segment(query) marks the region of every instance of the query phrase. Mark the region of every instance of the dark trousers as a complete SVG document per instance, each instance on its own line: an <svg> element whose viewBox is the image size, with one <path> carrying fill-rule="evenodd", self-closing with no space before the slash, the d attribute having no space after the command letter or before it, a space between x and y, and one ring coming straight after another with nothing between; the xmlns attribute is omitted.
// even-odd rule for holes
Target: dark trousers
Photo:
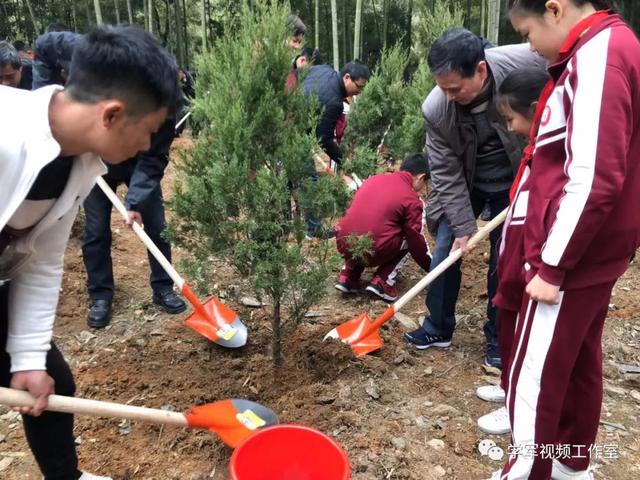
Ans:
<svg viewBox="0 0 640 480"><path fill-rule="evenodd" d="M50 412L45 412L38 417L22 415L25 434L30 448L46 480L77 480L80 476L73 432L74 419L72 415ZM75 392L75 384L69 367L57 347L52 343L46 359L46 366L47 372L55 382L55 393L60 395L73 396ZM9 388L11 379L10 366L10 357L6 350L8 327L8 307L9 285L5 284L0 287L0 344L2 348L0 352L0 386ZM28 312L19 312L18 315L28 315Z"/></svg>
<svg viewBox="0 0 640 480"><path fill-rule="evenodd" d="M88 292L92 300L100 299L111 300L113 296L114 284L111 251L112 238L110 224L112 204L96 184L84 202L84 207L86 216L84 237L82 249L84 262L87 273ZM171 248L169 242L160 235L165 228L165 216L162 193L159 185L149 196L147 201L138 209L142 217L145 231L163 254L171 261ZM150 268L150 285L154 292L162 292L173 288L173 282L155 258L148 252ZM118 185L124 183L128 186L133 168L128 169L117 169L103 177L107 184L115 191ZM139 248L145 248L141 242Z"/></svg>
<svg viewBox="0 0 640 480"><path fill-rule="evenodd" d="M426 305L430 314L424 319L423 327L428 334L448 336L452 335L455 328L455 310L461 283L461 260L448 269L433 282L429 287L426 299ZM498 256L497 247L501 234L502 228L498 227L490 235L490 251L489 266L487 276L487 321L484 326L484 331L487 343L487 354L493 357L499 357L496 320L496 308L492 305L492 300L497 290L498 278L496 270ZM480 215L485 205L489 204L491 220L495 217L509 205L509 190L493 193L488 193L473 189L470 198L475 217ZM436 240L436 244L431 265L431 270L448 257L455 239L454 235L446 219L442 219L439 225Z"/></svg>

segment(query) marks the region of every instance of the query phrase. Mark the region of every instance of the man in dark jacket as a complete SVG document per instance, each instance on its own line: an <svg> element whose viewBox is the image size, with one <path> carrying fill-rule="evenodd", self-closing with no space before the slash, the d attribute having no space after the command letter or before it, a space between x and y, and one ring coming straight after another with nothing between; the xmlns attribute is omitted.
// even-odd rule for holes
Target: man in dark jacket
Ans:
<svg viewBox="0 0 640 480"><path fill-rule="evenodd" d="M360 289L360 276L366 266L378 267L366 290L380 298L387 301L395 301L398 295L390 276L408 252L424 270L428 271L431 261L428 247L422 232L423 203L417 192L424 188L429 177L426 154L419 153L407 156L401 166L399 172L375 175L364 182L361 188L357 191L349 208L336 228L338 250L345 259L345 264L340 273L335 288L345 293L357 293ZM354 238L368 236L372 242L371 250L360 258L356 258L353 251Z"/></svg>
<svg viewBox="0 0 640 480"><path fill-rule="evenodd" d="M43 34L36 39L33 79L33 90L37 89L43 86L55 84L65 85L74 48L82 35L72 32L65 31L63 32L54 31Z"/></svg>
<svg viewBox="0 0 640 480"><path fill-rule="evenodd" d="M366 65L358 61L353 61L344 65L338 74L330 65L318 65L311 67L305 78L303 90L305 95L315 95L323 109L319 121L316 132L321 146L333 162L340 164L342 157L342 152L336 141L335 134L336 125L343 112L343 103L345 98L357 95L362 92L370 77L370 70Z"/></svg>
<svg viewBox="0 0 640 480"><path fill-rule="evenodd" d="M162 193L160 183L169 160L169 149L175 135L176 116L170 116L151 138L151 147L117 166L109 165L108 172L103 178L114 191L122 182L128 186L125 204L129 214L129 226L135 221L145 226L145 230L164 255L171 261L170 243L160 235L165 227L165 218ZM110 220L112 204L96 185L83 203L86 215L83 255L88 278L88 286L91 304L87 320L89 327L98 328L106 327L110 323L114 285L111 255L111 239ZM34 67L34 89L46 85L58 83L64 84L75 46L83 36L70 32L49 32L37 38ZM169 313L175 314L186 310L186 304L173 291L173 282L153 256L149 254L151 272L150 281L153 292L153 301Z"/></svg>
<svg viewBox="0 0 640 480"><path fill-rule="evenodd" d="M9 87L31 90L32 76L32 64L24 58L20 56L16 49L9 42L2 41L0 44L0 85L10 86Z"/></svg>
<svg viewBox="0 0 640 480"><path fill-rule="evenodd" d="M150 149L116 166L109 165L107 174L103 178L114 191L121 184L126 184L128 189L125 199L125 205L129 214L129 224L136 222L144 225L145 231L169 261L171 261L171 248L169 243L162 235L165 225L165 217L162 192L160 183L169 160L169 149L174 137L175 118L169 118L152 137ZM91 306L87 319L88 326L95 328L105 327L110 322L114 285L111 252L111 234L110 221L112 205L99 186L95 186L83 204L86 213L84 241L82 246ZM153 291L153 301L164 309L167 313L176 314L186 310L185 302L174 293L172 280L153 256L148 252L149 263L151 271L150 284Z"/></svg>
<svg viewBox="0 0 640 480"><path fill-rule="evenodd" d="M521 144L515 134L508 132L505 123L492 105L493 96L507 74L516 68L533 67L544 69L545 64L542 58L530 51L527 44L507 46L487 49L482 39L462 28L454 28L444 33L434 44L428 56L428 63L437 84L423 104L427 133L426 142L433 186L427 201L427 223L436 240L436 244L432 266L436 266L448 256L451 250L461 248L464 255L468 251L467 242L477 228L476 219L487 204L492 219L509 205L508 193L521 157ZM426 301L429 312L420 328L405 335L406 339L420 349L450 346L455 327L455 309L461 281L460 261L431 284ZM501 362L497 339L496 310L491 301L497 289L496 261L496 246L502 232L498 228L490 236L491 249L487 282L488 295L487 318L484 328L487 343L485 364L500 368Z"/></svg>

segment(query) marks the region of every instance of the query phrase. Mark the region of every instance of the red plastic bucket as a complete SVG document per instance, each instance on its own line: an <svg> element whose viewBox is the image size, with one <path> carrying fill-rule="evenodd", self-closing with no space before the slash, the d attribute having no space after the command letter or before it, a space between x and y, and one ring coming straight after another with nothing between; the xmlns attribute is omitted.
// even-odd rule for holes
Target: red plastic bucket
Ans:
<svg viewBox="0 0 640 480"><path fill-rule="evenodd" d="M260 430L249 437L234 450L229 465L230 480L350 480L350 468L348 459L342 448L328 436L316 430L300 425L278 425Z"/></svg>

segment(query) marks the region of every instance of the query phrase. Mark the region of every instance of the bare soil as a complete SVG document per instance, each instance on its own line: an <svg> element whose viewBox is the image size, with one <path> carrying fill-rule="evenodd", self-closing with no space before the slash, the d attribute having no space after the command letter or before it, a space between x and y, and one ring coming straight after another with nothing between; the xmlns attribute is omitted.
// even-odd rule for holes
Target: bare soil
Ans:
<svg viewBox="0 0 640 480"><path fill-rule="evenodd" d="M76 378L78 396L158 408L170 405L179 410L225 398L242 397L263 403L277 412L282 422L306 424L332 436L348 451L354 479L484 479L502 464L478 453L478 441L489 437L507 452L508 436L493 437L481 434L475 419L497 407L475 398L476 387L498 378L482 369L487 249L481 247L466 260L458 310L458 325L451 348L417 352L401 340L407 328L395 320L382 328L385 349L357 360L344 345L321 342L329 329L365 311L378 315L387 305L364 295L345 297L332 288L333 278L327 281L325 299L312 309L321 315L310 319L284 341L284 365L276 371L271 365L268 307L246 308L227 293L234 289L251 296L234 272L218 261L214 266L218 279L209 292L219 296L241 315L249 330L249 342L242 350L227 350L211 343L183 326L184 314L170 317L151 303L146 252L136 236L114 215L112 220L114 271L117 285L113 324L101 331L90 331L84 322L88 307L80 235L72 237L65 260L65 272L54 338L68 360ZM76 433L82 469L119 479L226 479L231 450L209 433L115 420L76 417ZM615 288L604 337L605 395L598 444L608 446L596 460L596 478L615 480L640 478L640 374L620 374L617 364L640 365L640 319L637 311L640 283L638 264L633 264ZM24 439L19 419L0 408L0 478L9 480L40 479L40 475ZM409 263L400 282L399 291L405 291L422 276L417 266ZM423 295L406 306L403 313L416 322L425 314ZM174 172L168 170L164 190L169 195ZM188 140L177 140L176 149L188 144Z"/></svg>

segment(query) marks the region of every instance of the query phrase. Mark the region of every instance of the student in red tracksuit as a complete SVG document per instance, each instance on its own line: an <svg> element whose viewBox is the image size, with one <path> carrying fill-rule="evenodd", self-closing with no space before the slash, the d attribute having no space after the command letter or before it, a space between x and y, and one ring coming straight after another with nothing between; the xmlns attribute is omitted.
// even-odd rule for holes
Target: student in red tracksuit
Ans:
<svg viewBox="0 0 640 480"><path fill-rule="evenodd" d="M336 228L336 238L338 250L345 260L345 265L340 272L335 288L345 293L357 293L360 289L360 277L365 267L370 266L379 267L365 290L387 301L395 301L398 295L394 287L389 281L389 277L408 252L425 271L429 271L430 257L428 247L422 232L423 203L417 192L423 189L429 177L426 154L419 153L406 156L398 172L373 176L364 182L361 188L357 191L349 208ZM351 250L351 237L370 236L373 243L371 252L363 258L353 258Z"/></svg>
<svg viewBox="0 0 640 480"><path fill-rule="evenodd" d="M510 0L510 19L515 29L530 41L533 48L550 61L549 73L555 83L542 113L533 156L524 234L525 276L526 288L518 318L510 357L506 401L511 422L513 448L507 464L494 477L503 479L589 479L590 449L595 443L602 399L602 361L601 336L613 285L626 269L640 238L640 218L637 207L640 203L640 79L640 43L630 28L615 14L607 10L605 0Z"/></svg>
<svg viewBox="0 0 640 480"><path fill-rule="evenodd" d="M528 184L534 141L543 107L537 102L547 84L547 92L554 86L546 72L537 68L521 68L509 73L499 88L495 102L497 110L502 115L509 130L529 139L529 146L524 149L521 164L511 189L509 210L502 231L502 238L499 245L498 274L499 283L493 302L498 310L498 341L503 357L500 385L488 385L479 387L476 391L478 397L486 401L504 403L509 366L509 360L517 316L522 300L526 284L523 272L524 258L524 225L529 188ZM478 426L483 432L491 434L504 434L510 432L509 416L504 406L478 419ZM542 102L546 101L543 94Z"/></svg>

